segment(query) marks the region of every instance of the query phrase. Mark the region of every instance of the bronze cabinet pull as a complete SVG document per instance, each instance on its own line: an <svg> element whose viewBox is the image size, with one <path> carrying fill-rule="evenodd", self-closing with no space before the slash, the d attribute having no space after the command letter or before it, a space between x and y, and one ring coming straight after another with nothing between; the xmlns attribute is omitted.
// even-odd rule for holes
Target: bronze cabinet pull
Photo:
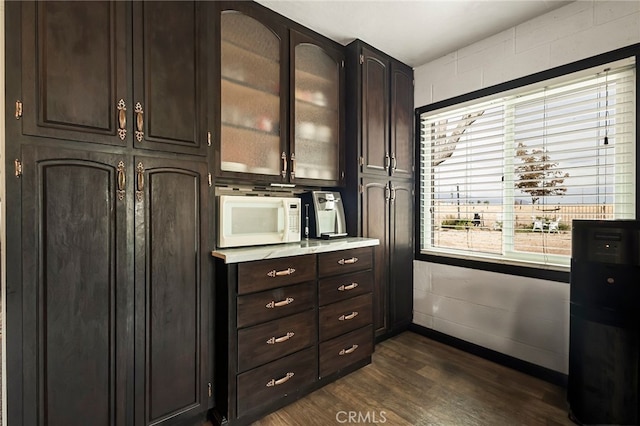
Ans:
<svg viewBox="0 0 640 426"><path fill-rule="evenodd" d="M293 153L291 153L291 170L290 175L291 179L294 179L295 177L295 162L296 164L295 154Z"/></svg>
<svg viewBox="0 0 640 426"><path fill-rule="evenodd" d="M345 315L341 315L338 319L340 321L344 321L353 319L358 315L358 311L354 311L350 314Z"/></svg>
<svg viewBox="0 0 640 426"><path fill-rule="evenodd" d="M397 162L396 158L395 153L392 153L391 160L391 170L392 174L394 173L397 168Z"/></svg>
<svg viewBox="0 0 640 426"><path fill-rule="evenodd" d="M266 276L272 277L287 276L293 274L296 270L293 268L289 268L279 271L273 270L268 272Z"/></svg>
<svg viewBox="0 0 640 426"><path fill-rule="evenodd" d="M140 102L139 102L137 103L136 103L134 111L136 115L136 130L135 135L138 142L142 142L144 135L143 126L144 122L143 117L143 110L142 106Z"/></svg>
<svg viewBox="0 0 640 426"><path fill-rule="evenodd" d="M142 201L144 197L144 167L142 162L139 162L136 168L137 182L136 198L138 202Z"/></svg>
<svg viewBox="0 0 640 426"><path fill-rule="evenodd" d="M389 153L385 153L384 165L384 169L387 170L390 168L390 164L391 162L390 158Z"/></svg>
<svg viewBox="0 0 640 426"><path fill-rule="evenodd" d="M285 376L279 379L271 379L266 385L267 387L271 387L276 386L282 384L286 382L292 377L294 376L294 372L287 372Z"/></svg>
<svg viewBox="0 0 640 426"><path fill-rule="evenodd" d="M358 347L358 346L356 343L349 348L340 350L339 355L341 356L350 354L354 352Z"/></svg>
<svg viewBox="0 0 640 426"><path fill-rule="evenodd" d="M344 259L344 258L337 261L338 264L342 265L349 264L353 264L357 262L358 260L358 258L357 257L353 257L349 259Z"/></svg>
<svg viewBox="0 0 640 426"><path fill-rule="evenodd" d="M287 156L285 152L282 152L281 156L283 169L282 168L281 174L282 178L286 178L287 170Z"/></svg>
<svg viewBox="0 0 640 426"><path fill-rule="evenodd" d="M284 342L288 340L296 334L293 332L287 332L286 334L282 336L277 338L274 336L267 340L266 343L271 345Z"/></svg>
<svg viewBox="0 0 640 426"><path fill-rule="evenodd" d="M336 289L339 291L347 291L355 289L359 284L356 282L354 282L348 285L341 285Z"/></svg>
<svg viewBox="0 0 640 426"><path fill-rule="evenodd" d="M120 99L117 104L118 118L117 116L118 122L118 134L121 140L125 140L127 131L126 128L126 105L124 100Z"/></svg>
<svg viewBox="0 0 640 426"><path fill-rule="evenodd" d="M295 299L291 297L287 297L287 298L278 302L274 301L272 301L266 304L265 307L269 309L273 309L272 308L285 306L291 304L294 300Z"/></svg>
<svg viewBox="0 0 640 426"><path fill-rule="evenodd" d="M123 200L125 195L126 186L126 182L125 165L123 161L119 161L116 169L117 171L117 196L119 200Z"/></svg>

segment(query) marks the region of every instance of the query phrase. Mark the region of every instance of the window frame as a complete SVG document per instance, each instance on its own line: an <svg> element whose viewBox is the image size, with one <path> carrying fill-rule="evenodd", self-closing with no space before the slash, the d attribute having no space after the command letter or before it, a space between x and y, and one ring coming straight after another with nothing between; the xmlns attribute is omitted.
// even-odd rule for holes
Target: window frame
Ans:
<svg viewBox="0 0 640 426"><path fill-rule="evenodd" d="M416 108L414 117L415 133L415 159L420 158L421 144L421 114L509 91L585 70L629 57L635 57L636 67L640 58L640 43L625 47L550 69L465 94ZM542 279L560 282L569 283L570 277L569 271L546 268L542 265L538 266L529 266L522 264L497 262L492 260L483 260L479 258L467 258L463 255L455 255L448 253L421 253L421 214L420 201L422 194L421 185L416 185L415 196L415 219L414 226L416 243L414 256L416 260L508 274ZM635 96L636 113L635 132L635 182L636 188L640 188L640 175L639 171L640 153L638 146L638 137L640 130L639 110L640 102L640 79L636 73ZM639 190L636 194L635 212L636 218L640 218ZM422 182L421 167L416 167L415 183Z"/></svg>

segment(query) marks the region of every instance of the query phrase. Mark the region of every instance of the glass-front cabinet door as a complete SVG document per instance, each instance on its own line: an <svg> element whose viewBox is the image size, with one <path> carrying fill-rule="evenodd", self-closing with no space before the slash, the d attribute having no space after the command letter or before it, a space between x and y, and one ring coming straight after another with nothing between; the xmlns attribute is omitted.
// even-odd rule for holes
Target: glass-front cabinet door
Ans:
<svg viewBox="0 0 640 426"><path fill-rule="evenodd" d="M292 93L291 112L292 119L291 132L291 178L293 182L304 180L322 181L321 184L340 184L344 178L344 151L341 146L343 127L342 89L344 68L344 62L342 53L329 48L304 35L291 30L291 64L290 68Z"/></svg>
<svg viewBox="0 0 640 426"><path fill-rule="evenodd" d="M276 32L245 12L238 10L222 10L220 15L221 47L220 70L221 74L220 89L220 138L218 158L221 175L227 172L260 175L271 181L280 181L287 178L288 154L284 147L283 129L286 124L283 99L288 98L286 88L281 87L282 65L282 48L283 38Z"/></svg>

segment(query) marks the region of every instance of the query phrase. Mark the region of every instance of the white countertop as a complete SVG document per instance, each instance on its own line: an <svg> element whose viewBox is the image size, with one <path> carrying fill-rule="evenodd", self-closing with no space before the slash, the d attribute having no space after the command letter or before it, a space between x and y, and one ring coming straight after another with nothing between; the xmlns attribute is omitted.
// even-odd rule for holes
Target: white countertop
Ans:
<svg viewBox="0 0 640 426"><path fill-rule="evenodd" d="M330 240L310 239L295 243L279 244L221 249L212 251L212 256L222 259L226 264L258 260L278 258L308 254L328 252L380 245L378 239L355 237L340 238L342 239Z"/></svg>

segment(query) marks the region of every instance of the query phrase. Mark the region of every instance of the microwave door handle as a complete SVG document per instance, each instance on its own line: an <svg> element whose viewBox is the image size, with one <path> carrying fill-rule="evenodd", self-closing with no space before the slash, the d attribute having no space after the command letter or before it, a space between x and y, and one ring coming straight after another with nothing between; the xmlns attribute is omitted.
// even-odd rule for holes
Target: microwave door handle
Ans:
<svg viewBox="0 0 640 426"><path fill-rule="evenodd" d="M289 228L289 215L287 209L287 202L284 200L282 200L282 205L284 217L284 228L282 232L281 239L281 241L284 241L287 235Z"/></svg>

